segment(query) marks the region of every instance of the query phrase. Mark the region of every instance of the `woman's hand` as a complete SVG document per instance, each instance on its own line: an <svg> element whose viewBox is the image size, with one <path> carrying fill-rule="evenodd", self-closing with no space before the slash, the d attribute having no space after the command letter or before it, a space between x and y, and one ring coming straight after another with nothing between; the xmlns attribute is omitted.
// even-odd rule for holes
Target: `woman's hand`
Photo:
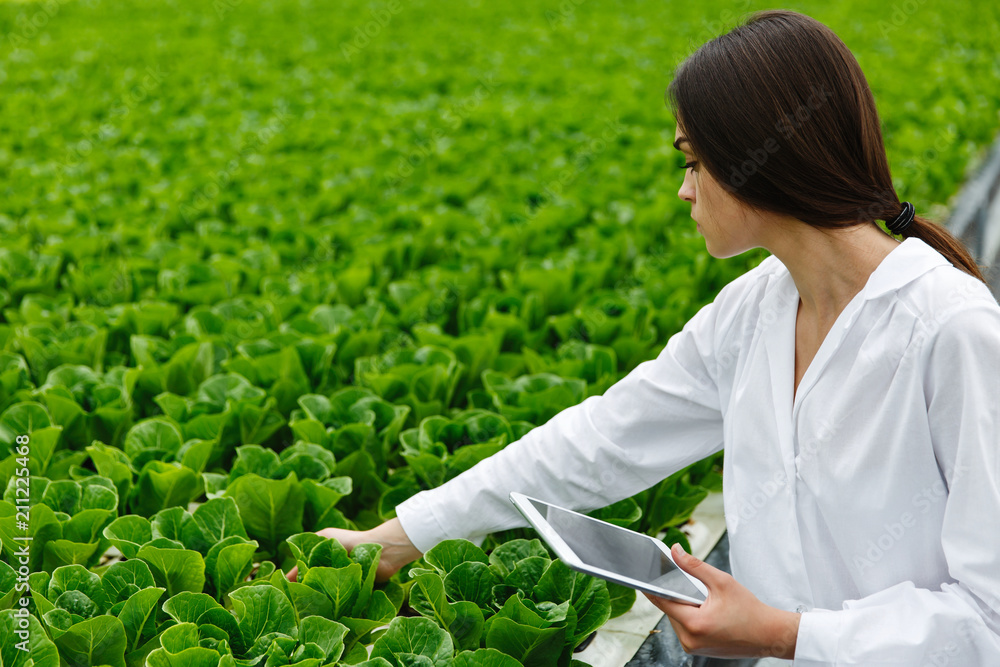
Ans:
<svg viewBox="0 0 1000 667"><path fill-rule="evenodd" d="M356 545L366 543L376 543L383 546L376 572L376 581L383 582L387 580L404 565L418 559L422 554L412 543L402 528L398 519L394 518L368 531L357 531L335 528L328 528L317 531L318 535L329 538L336 538L350 553ZM297 581L297 567L293 567L286 575L289 581Z"/></svg>
<svg viewBox="0 0 1000 667"><path fill-rule="evenodd" d="M770 656L789 659L794 657L800 614L777 609L764 604L730 575L686 553L678 543L670 551L679 567L704 583L708 590L707 600L699 607L684 604L647 594L647 598L667 615L684 650L692 654L726 658Z"/></svg>

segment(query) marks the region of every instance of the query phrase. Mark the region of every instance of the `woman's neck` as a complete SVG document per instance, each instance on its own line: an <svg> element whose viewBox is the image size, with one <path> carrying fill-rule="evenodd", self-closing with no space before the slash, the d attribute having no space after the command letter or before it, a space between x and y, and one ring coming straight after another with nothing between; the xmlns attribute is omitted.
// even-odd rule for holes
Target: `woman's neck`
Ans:
<svg viewBox="0 0 1000 667"><path fill-rule="evenodd" d="M801 300L801 312L816 322L832 322L846 306L865 286L870 276L890 252L901 244L872 223L836 230L822 230L799 222L791 229L779 233L767 249L787 267L795 284Z"/></svg>

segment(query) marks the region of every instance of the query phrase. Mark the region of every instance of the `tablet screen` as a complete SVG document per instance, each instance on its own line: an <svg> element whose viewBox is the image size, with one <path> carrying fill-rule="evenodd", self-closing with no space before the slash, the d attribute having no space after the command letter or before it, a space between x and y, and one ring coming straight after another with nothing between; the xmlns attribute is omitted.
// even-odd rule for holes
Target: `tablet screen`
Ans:
<svg viewBox="0 0 1000 667"><path fill-rule="evenodd" d="M699 600L705 600L704 596L649 537L581 515L537 502L529 498L529 502L556 531L582 562L590 566L612 572Z"/></svg>

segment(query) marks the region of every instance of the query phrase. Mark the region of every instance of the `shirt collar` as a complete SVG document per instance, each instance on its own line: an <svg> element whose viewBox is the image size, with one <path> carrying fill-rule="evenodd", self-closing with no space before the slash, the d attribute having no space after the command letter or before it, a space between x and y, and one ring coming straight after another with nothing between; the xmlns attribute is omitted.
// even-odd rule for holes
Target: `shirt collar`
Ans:
<svg viewBox="0 0 1000 667"><path fill-rule="evenodd" d="M946 258L920 238L908 236L886 256L871 274L860 294L862 302L874 299L897 290L936 267L951 264ZM792 296L796 291L794 283L786 267L778 261L780 268L778 272L780 290L784 296ZM776 293L771 299L764 298L768 301L780 299Z"/></svg>
<svg viewBox="0 0 1000 667"><path fill-rule="evenodd" d="M867 301L897 290L938 266L951 264L948 259L921 239L916 237L908 237L889 253L876 268L870 276L863 290L863 300Z"/></svg>

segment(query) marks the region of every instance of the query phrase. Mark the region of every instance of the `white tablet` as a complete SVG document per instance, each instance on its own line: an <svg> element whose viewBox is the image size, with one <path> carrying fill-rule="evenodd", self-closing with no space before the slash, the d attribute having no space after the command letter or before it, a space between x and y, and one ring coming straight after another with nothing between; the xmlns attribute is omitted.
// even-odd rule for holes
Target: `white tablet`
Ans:
<svg viewBox="0 0 1000 667"><path fill-rule="evenodd" d="M571 569L598 577L678 602L700 606L709 592L702 582L678 568L674 562L668 546L661 540L529 497L512 491L509 498L556 554Z"/></svg>

